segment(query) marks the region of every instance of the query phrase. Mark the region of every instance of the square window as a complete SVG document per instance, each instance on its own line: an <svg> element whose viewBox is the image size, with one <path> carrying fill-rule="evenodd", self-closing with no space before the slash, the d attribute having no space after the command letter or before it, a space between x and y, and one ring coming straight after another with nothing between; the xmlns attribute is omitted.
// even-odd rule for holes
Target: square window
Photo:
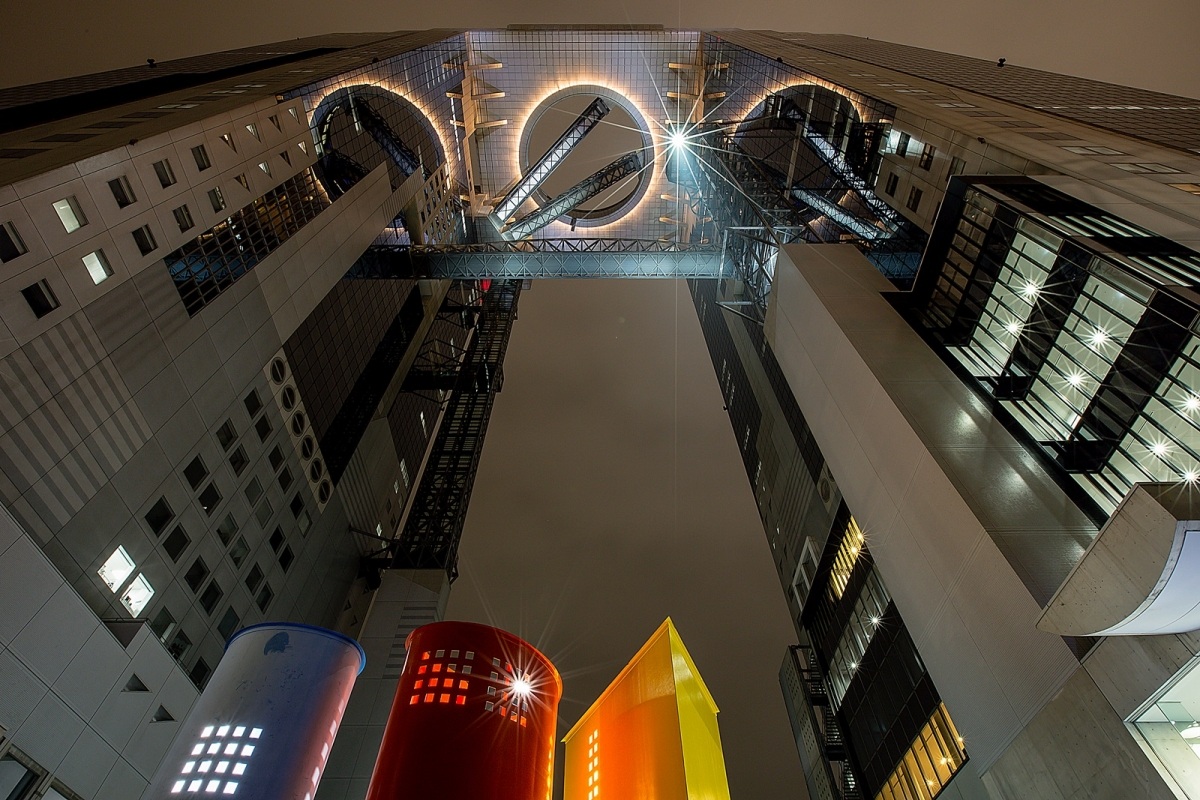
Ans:
<svg viewBox="0 0 1200 800"><path fill-rule="evenodd" d="M28 252L28 248L12 222L8 221L0 225L0 262L6 263Z"/></svg>
<svg viewBox="0 0 1200 800"><path fill-rule="evenodd" d="M270 546L274 552L278 553L286 540L281 528L277 526L274 530L269 540Z"/></svg>
<svg viewBox="0 0 1200 800"><path fill-rule="evenodd" d="M181 233L185 232L194 227L194 220L187 205L185 204L174 209L172 213Z"/></svg>
<svg viewBox="0 0 1200 800"><path fill-rule="evenodd" d="M278 481L281 489L285 491L289 488L293 481L293 477L289 469L285 468L278 474Z"/></svg>
<svg viewBox="0 0 1200 800"><path fill-rule="evenodd" d="M232 445L236 442L237 436L237 432L231 420L227 419L216 432L217 439L223 450L228 451Z"/></svg>
<svg viewBox="0 0 1200 800"><path fill-rule="evenodd" d="M223 591L214 579L208 585L200 597L200 604L208 614L212 613L223 595Z"/></svg>
<svg viewBox="0 0 1200 800"><path fill-rule="evenodd" d="M226 208L226 202L219 187L213 187L207 194L214 212L220 212Z"/></svg>
<svg viewBox="0 0 1200 800"><path fill-rule="evenodd" d="M931 168L936 151L935 147L929 144L926 144L919 160L919 165L921 169L928 170Z"/></svg>
<svg viewBox="0 0 1200 800"><path fill-rule="evenodd" d="M283 550L278 557L278 562L282 570L286 573L294 559L294 555L290 546L285 546Z"/></svg>
<svg viewBox="0 0 1200 800"><path fill-rule="evenodd" d="M119 208L125 208L137 201L127 177L123 176L108 181L108 185Z"/></svg>
<svg viewBox="0 0 1200 800"><path fill-rule="evenodd" d="M231 606L226 611L218 625L218 631L222 637L227 640L236 632L240 624L240 618L236 611Z"/></svg>
<svg viewBox="0 0 1200 800"><path fill-rule="evenodd" d="M214 483L210 483L200 493L198 497L199 502L206 515L211 515L220 501L222 496Z"/></svg>
<svg viewBox="0 0 1200 800"><path fill-rule="evenodd" d="M116 592L134 570L136 564L123 546L118 546L99 569L98 574L105 583L112 591Z"/></svg>
<svg viewBox="0 0 1200 800"><path fill-rule="evenodd" d="M186 582L193 592L197 592L209 573L208 569L202 558L197 557L184 576Z"/></svg>
<svg viewBox="0 0 1200 800"><path fill-rule="evenodd" d="M249 545L244 537L239 536L234 546L230 549L229 556L234 566L240 568L249 552Z"/></svg>
<svg viewBox="0 0 1200 800"><path fill-rule="evenodd" d="M251 390L244 399L244 403L247 411L251 418L257 415L259 411L263 408L263 404L256 390Z"/></svg>
<svg viewBox="0 0 1200 800"><path fill-rule="evenodd" d="M238 446L229 456L230 464L236 475L240 475L248 464L248 458L244 449L242 446Z"/></svg>
<svg viewBox="0 0 1200 800"><path fill-rule="evenodd" d="M255 422L255 429L261 441L265 442L271 434L273 429L270 421L265 414Z"/></svg>
<svg viewBox="0 0 1200 800"><path fill-rule="evenodd" d="M269 498L264 497L255 510L255 514L260 526L265 529L269 524L274 512L274 510Z"/></svg>
<svg viewBox="0 0 1200 800"><path fill-rule="evenodd" d="M202 144L190 148L198 171L203 171L211 167L211 162L204 145Z"/></svg>
<svg viewBox="0 0 1200 800"><path fill-rule="evenodd" d="M278 470L284 461L284 457L280 448L276 446L269 452L269 460L273 470Z"/></svg>
<svg viewBox="0 0 1200 800"><path fill-rule="evenodd" d="M890 196L894 196L898 183L898 175L895 173L890 173L886 181L885 189L885 193Z"/></svg>
<svg viewBox="0 0 1200 800"><path fill-rule="evenodd" d="M260 611L265 612L270 603L273 598L273 593L269 585L270 584L265 584L262 589L258 594L256 599L256 603Z"/></svg>
<svg viewBox="0 0 1200 800"><path fill-rule="evenodd" d="M245 579L245 584L251 593L255 592L259 587L262 582L264 576L263 572L257 564L252 566Z"/></svg>
<svg viewBox="0 0 1200 800"><path fill-rule="evenodd" d="M87 219L76 198L72 195L57 201L52 204L67 233L72 233L87 224Z"/></svg>
<svg viewBox="0 0 1200 800"><path fill-rule="evenodd" d="M155 592L153 587L143 573L139 573L134 579L121 597L121 602L134 618L141 613L149 603Z"/></svg>
<svg viewBox="0 0 1200 800"><path fill-rule="evenodd" d="M245 496L250 504L254 505L263 494L263 490L260 482L256 476L247 485L244 490Z"/></svg>
<svg viewBox="0 0 1200 800"><path fill-rule="evenodd" d="M144 516L145 520L156 536L160 535L174 517L174 514L164 497L160 497Z"/></svg>
<svg viewBox="0 0 1200 800"><path fill-rule="evenodd" d="M202 689L211 672L211 670L203 658L199 658L189 673L189 677L197 688ZM191 782L196 786L197 791L199 788L200 780ZM195 791L190 789L188 791Z"/></svg>
<svg viewBox="0 0 1200 800"><path fill-rule="evenodd" d="M163 546L164 550L173 562L178 562L180 558L190 543L190 539L184 530L181 526L176 526L163 542Z"/></svg>
<svg viewBox="0 0 1200 800"><path fill-rule="evenodd" d="M82 261L90 277L95 285L98 285L114 274L102 249L99 249L83 256Z"/></svg>
<svg viewBox="0 0 1200 800"><path fill-rule="evenodd" d="M22 295L37 318L42 318L59 307L60 303L46 280L42 279L20 291Z"/></svg>
<svg viewBox="0 0 1200 800"><path fill-rule="evenodd" d="M223 546L228 546L239 530L239 526L232 514L226 514L222 521L217 526L216 531Z"/></svg>
<svg viewBox="0 0 1200 800"><path fill-rule="evenodd" d="M906 205L908 209L914 212L918 210L922 197L922 191L915 187L911 187L908 199Z"/></svg>
<svg viewBox="0 0 1200 800"><path fill-rule="evenodd" d="M292 513L295 518L299 518L304 511L304 502L300 494L298 493L294 495L294 496L290 504L290 508Z"/></svg>
<svg viewBox="0 0 1200 800"><path fill-rule="evenodd" d="M950 169L947 177L951 177L962 174L965 170L966 163L963 159L956 157L952 157Z"/></svg>
<svg viewBox="0 0 1200 800"><path fill-rule="evenodd" d="M201 457L197 455L184 469L183 473L194 491L208 475L208 471Z"/></svg>
<svg viewBox="0 0 1200 800"><path fill-rule="evenodd" d="M174 630L176 626L176 622L170 611L163 606L149 623L151 629L161 642L165 642L167 638Z"/></svg>
<svg viewBox="0 0 1200 800"><path fill-rule="evenodd" d="M189 637L180 629L171 640L170 644L167 647L168 652L178 661L183 659L190 649L192 643Z"/></svg>
<svg viewBox="0 0 1200 800"><path fill-rule="evenodd" d="M147 255L152 252L157 248L156 240L149 225L143 225L132 232L133 239L142 255Z"/></svg>
<svg viewBox="0 0 1200 800"><path fill-rule="evenodd" d="M166 188L176 183L176 179L171 166L167 158L153 163L153 168L162 188Z"/></svg>

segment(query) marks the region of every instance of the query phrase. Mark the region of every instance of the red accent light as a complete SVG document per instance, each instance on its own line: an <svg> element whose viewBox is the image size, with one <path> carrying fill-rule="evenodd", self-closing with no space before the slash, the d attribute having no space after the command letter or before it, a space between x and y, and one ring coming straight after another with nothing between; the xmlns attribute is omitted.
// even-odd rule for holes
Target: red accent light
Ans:
<svg viewBox="0 0 1200 800"><path fill-rule="evenodd" d="M492 279L481 279L479 285L481 291L485 293L489 291L492 284Z"/></svg>
<svg viewBox="0 0 1200 800"><path fill-rule="evenodd" d="M433 667L432 671L435 672L440 672L442 668L442 664L438 663L439 664L434 664Z"/></svg>
<svg viewBox="0 0 1200 800"><path fill-rule="evenodd" d="M418 674L424 674L426 671L426 667L423 665L418 668Z"/></svg>
<svg viewBox="0 0 1200 800"><path fill-rule="evenodd" d="M424 697L424 702L429 703L433 702L434 697L434 693L427 693Z"/></svg>
<svg viewBox="0 0 1200 800"><path fill-rule="evenodd" d="M445 704L449 704L451 697L451 695L447 693L440 694L439 702Z"/></svg>
<svg viewBox="0 0 1200 800"><path fill-rule="evenodd" d="M456 704L461 705L465 705L466 699L465 695L460 695L456 697Z"/></svg>
<svg viewBox="0 0 1200 800"><path fill-rule="evenodd" d="M410 705L414 705L418 702L419 698L419 697L415 694L411 696L410 701Z"/></svg>
<svg viewBox="0 0 1200 800"><path fill-rule="evenodd" d="M422 688L423 682L422 680L417 680L414 685L414 689L418 689Z"/></svg>

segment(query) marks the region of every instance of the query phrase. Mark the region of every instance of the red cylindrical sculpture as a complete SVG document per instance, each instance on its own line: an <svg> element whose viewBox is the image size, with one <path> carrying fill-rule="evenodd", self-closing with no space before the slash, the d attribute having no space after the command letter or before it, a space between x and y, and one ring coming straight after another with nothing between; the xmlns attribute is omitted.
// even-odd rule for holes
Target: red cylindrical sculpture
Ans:
<svg viewBox="0 0 1200 800"><path fill-rule="evenodd" d="M407 637L407 656L370 784L366 800L550 800L558 704L562 693L561 677L550 661L530 644L503 630L468 622L440 622L418 628Z"/></svg>

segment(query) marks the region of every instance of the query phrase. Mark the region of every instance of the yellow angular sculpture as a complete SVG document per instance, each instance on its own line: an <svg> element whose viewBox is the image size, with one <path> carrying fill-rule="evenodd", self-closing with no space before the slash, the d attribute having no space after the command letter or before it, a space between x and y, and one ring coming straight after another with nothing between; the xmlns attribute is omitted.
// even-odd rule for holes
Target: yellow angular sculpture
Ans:
<svg viewBox="0 0 1200 800"><path fill-rule="evenodd" d="M718 709L669 617L656 631L566 735L564 800L730 800L717 720Z"/></svg>

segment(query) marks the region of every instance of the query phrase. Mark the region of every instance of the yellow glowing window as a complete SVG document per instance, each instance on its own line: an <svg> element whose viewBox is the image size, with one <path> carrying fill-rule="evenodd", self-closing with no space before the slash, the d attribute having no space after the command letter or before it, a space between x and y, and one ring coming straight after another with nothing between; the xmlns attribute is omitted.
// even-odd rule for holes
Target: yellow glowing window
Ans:
<svg viewBox="0 0 1200 800"><path fill-rule="evenodd" d="M520 720L520 725L523 727L527 727L527 718L521 715Z"/></svg>
<svg viewBox="0 0 1200 800"><path fill-rule="evenodd" d="M422 656L422 660L426 660L430 659L431 655L430 651L425 651Z"/></svg>
<svg viewBox="0 0 1200 800"><path fill-rule="evenodd" d="M845 590L857 559L863 548L865 538L856 521L851 516L844 533L841 544L834 559L830 580L830 586L835 598L841 598Z"/></svg>
<svg viewBox="0 0 1200 800"><path fill-rule="evenodd" d="M458 680L458 688L465 691L468 687L468 681L464 680Z"/></svg>
<svg viewBox="0 0 1200 800"><path fill-rule="evenodd" d="M939 705L876 797L876 800L927 800L937 795L956 773L966 760L964 745L943 703Z"/></svg>
<svg viewBox="0 0 1200 800"><path fill-rule="evenodd" d="M439 702L444 704L448 704L451 699L451 695L447 693L440 694Z"/></svg>

